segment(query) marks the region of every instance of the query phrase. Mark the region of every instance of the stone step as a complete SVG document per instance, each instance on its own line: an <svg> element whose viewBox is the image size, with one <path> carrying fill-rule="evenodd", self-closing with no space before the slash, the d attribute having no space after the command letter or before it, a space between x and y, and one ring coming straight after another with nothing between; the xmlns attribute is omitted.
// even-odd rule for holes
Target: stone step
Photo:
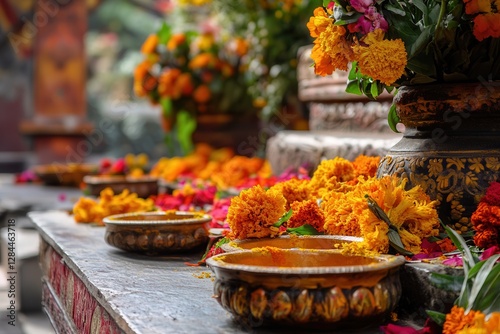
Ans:
<svg viewBox="0 0 500 334"><path fill-rule="evenodd" d="M369 156L384 156L388 150L402 138L402 134L392 133L364 132L359 131L355 132L325 131L281 131L268 140L266 148L266 155L272 167L273 173L280 174L288 168L293 168L304 167L310 172L314 171L321 161L325 159L331 159L337 157L341 157L351 161L361 154Z"/></svg>

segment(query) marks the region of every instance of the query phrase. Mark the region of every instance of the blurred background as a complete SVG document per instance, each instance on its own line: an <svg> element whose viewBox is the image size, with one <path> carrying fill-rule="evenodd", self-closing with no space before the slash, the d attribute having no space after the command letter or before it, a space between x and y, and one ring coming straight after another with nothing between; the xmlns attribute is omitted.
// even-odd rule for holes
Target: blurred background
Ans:
<svg viewBox="0 0 500 334"><path fill-rule="evenodd" d="M195 31L210 29L220 36L236 35L246 40L245 72L246 88L258 107L259 126L267 126L281 113L287 113L287 122L276 122L275 132L283 128L307 130L307 108L298 101L296 75L298 49L312 41L305 25L315 4L308 1L235 1L100 0L0 0L0 172L20 172L35 164L50 163L54 161L75 162L103 156L119 157L129 153L147 153L153 160L173 153L165 147L165 130L162 126L162 106L134 94L134 71L144 58L141 48L147 37L166 25L173 31L185 31L187 27ZM251 154L263 154L262 148L266 138L261 138L259 145Z"/></svg>

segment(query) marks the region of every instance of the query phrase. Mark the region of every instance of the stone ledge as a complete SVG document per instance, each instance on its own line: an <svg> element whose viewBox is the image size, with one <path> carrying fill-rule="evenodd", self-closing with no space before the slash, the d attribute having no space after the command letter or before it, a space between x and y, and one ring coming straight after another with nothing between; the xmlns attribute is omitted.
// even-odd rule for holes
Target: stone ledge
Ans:
<svg viewBox="0 0 500 334"><path fill-rule="evenodd" d="M331 159L338 156L352 161L358 156L362 154L370 156L384 156L388 150L400 140L403 135L394 133L345 132L337 131L281 131L273 137L268 140L266 150L267 157L275 174L280 174L289 167L296 168L306 165L309 172L314 171L321 161L325 159Z"/></svg>

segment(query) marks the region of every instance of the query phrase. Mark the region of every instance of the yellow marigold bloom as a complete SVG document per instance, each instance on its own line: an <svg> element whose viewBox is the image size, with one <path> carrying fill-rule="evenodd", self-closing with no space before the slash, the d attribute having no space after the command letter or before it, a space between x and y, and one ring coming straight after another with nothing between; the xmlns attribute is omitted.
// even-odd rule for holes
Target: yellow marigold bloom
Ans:
<svg viewBox="0 0 500 334"><path fill-rule="evenodd" d="M258 170L257 175L260 177L264 178L268 178L272 176L273 174L271 165L268 160L264 160L264 161L260 169Z"/></svg>
<svg viewBox="0 0 500 334"><path fill-rule="evenodd" d="M210 50L215 43L215 39L213 34L211 33L207 33L200 35L195 41L195 47L202 51L205 51Z"/></svg>
<svg viewBox="0 0 500 334"><path fill-rule="evenodd" d="M254 238L273 237L279 234L279 229L273 226L285 212L285 206L286 200L280 192L273 190L266 191L259 185L258 185L241 192L239 196L232 198L230 206L228 210L227 220L230 228L230 237L238 239Z"/></svg>
<svg viewBox="0 0 500 334"><path fill-rule="evenodd" d="M277 183L273 186L271 188L276 190L282 193L286 200L286 210L289 210L293 202L299 201L300 202L310 199L311 192L309 186L309 180L301 180L294 178L286 181Z"/></svg>
<svg viewBox="0 0 500 334"><path fill-rule="evenodd" d="M324 232L325 215L322 210L314 199L309 200L301 201L296 201L291 203L291 207L293 211L292 217L288 221L286 226L292 228L299 227L305 224L308 224L314 227L318 232Z"/></svg>
<svg viewBox="0 0 500 334"><path fill-rule="evenodd" d="M349 181L355 178L355 171L352 163L348 160L337 156L336 158L322 161L315 171L309 183L312 195L317 197L321 197L338 186L340 182L344 182Z"/></svg>
<svg viewBox="0 0 500 334"><path fill-rule="evenodd" d="M456 334L461 330L468 327L472 326L477 315L481 315L481 312L472 310L466 314L464 309L456 305L452 307L450 312L446 315L446 319L443 326L443 334Z"/></svg>
<svg viewBox="0 0 500 334"><path fill-rule="evenodd" d="M102 221L107 216L117 214L133 212L150 211L154 209L154 202L150 199L146 199L138 198L136 193L130 193L126 188L122 193L115 195L111 188L106 188L100 193L100 197L96 200L90 199L84 197L80 198L73 208L74 216L75 221L79 223L95 223L100 225L104 225Z"/></svg>
<svg viewBox="0 0 500 334"><path fill-rule="evenodd" d="M373 32L368 33L364 39L361 40L362 44L353 45L354 57L358 62L358 66L361 73L381 82L388 86L391 85L403 75L407 62L407 53L402 39L392 40L384 40L380 29L377 29Z"/></svg>
<svg viewBox="0 0 500 334"><path fill-rule="evenodd" d="M307 24L311 37L315 38L319 36L322 32L326 30L327 27L333 24L333 19L328 17L328 14L323 7L317 7L314 11L312 16Z"/></svg>
<svg viewBox="0 0 500 334"><path fill-rule="evenodd" d="M181 33L177 33L179 34L173 34L167 43L167 46L166 46L169 51L173 51L174 50L184 43L186 41L186 37L185 34Z"/></svg>
<svg viewBox="0 0 500 334"><path fill-rule="evenodd" d="M359 183L352 187L352 190L345 192L332 192L323 203L323 208L325 212L325 229L328 234L335 234L359 236L364 238L363 243L354 243L344 246L349 250L355 252L364 248L381 253L387 253L389 249L389 241L387 235L388 227L386 223L380 220L369 210L365 195L372 197L386 214L394 225L398 228L402 242L406 249L414 253L420 252L420 246L422 238L438 234L439 222L435 205L420 187L415 187L407 191L405 187L406 182L392 176L387 176L380 179L372 178L366 179L360 178Z"/></svg>
<svg viewBox="0 0 500 334"><path fill-rule="evenodd" d="M348 63L353 60L354 55L350 45L345 36L347 32L344 27L331 24L315 39L314 46L311 52L311 57L315 63L315 73L319 75L325 75L330 74L334 71L329 71L333 66L333 69L347 70Z"/></svg>
<svg viewBox="0 0 500 334"><path fill-rule="evenodd" d="M152 34L148 36L141 47L141 51L142 53L147 55L155 52L156 48L157 47L159 38L158 37L156 34Z"/></svg>

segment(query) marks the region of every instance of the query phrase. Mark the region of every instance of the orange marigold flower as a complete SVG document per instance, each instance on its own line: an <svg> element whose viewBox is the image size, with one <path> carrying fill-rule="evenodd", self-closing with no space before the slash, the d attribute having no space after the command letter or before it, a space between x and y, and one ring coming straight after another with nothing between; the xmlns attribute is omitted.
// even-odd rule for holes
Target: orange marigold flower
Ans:
<svg viewBox="0 0 500 334"><path fill-rule="evenodd" d="M292 216L287 223L287 227L293 228L308 224L314 227L318 232L324 232L325 215L314 199L303 201L296 201L291 204L293 212Z"/></svg>
<svg viewBox="0 0 500 334"><path fill-rule="evenodd" d="M367 156L363 155L359 155L352 163L355 171L357 175L362 175L368 177L372 177L376 176L377 171L380 160L380 156L372 157Z"/></svg>
<svg viewBox="0 0 500 334"><path fill-rule="evenodd" d="M349 43L346 39L345 36L347 32L344 27L331 24L315 39L314 43L315 45L311 52L311 57L315 63L315 73L319 75L324 75L323 73L332 74L327 71L333 66L334 69L347 70L348 68L348 64L353 58L353 51Z"/></svg>
<svg viewBox="0 0 500 334"><path fill-rule="evenodd" d="M148 36L141 47L141 51L142 53L147 55L155 52L156 48L158 44L159 39L157 35L156 34L152 34Z"/></svg>
<svg viewBox="0 0 500 334"><path fill-rule="evenodd" d="M485 201L482 200L479 204L477 208L473 213L471 217L471 221L473 228L476 232L474 236L474 243L481 248L486 248L500 244L500 206L490 205Z"/></svg>
<svg viewBox="0 0 500 334"><path fill-rule="evenodd" d="M313 196L322 197L328 192L341 185L337 183L349 181L355 178L355 171L353 165L349 160L339 157L335 157L334 159L324 160L319 164L312 177L309 184Z"/></svg>
<svg viewBox="0 0 500 334"><path fill-rule="evenodd" d="M194 100L198 103L207 103L211 98L211 93L210 88L206 85L199 85L194 91L193 96Z"/></svg>
<svg viewBox="0 0 500 334"><path fill-rule="evenodd" d="M403 75L407 62L407 55L404 43L401 39L389 40L384 40L384 33L381 29L377 29L369 33L361 40L362 44L358 44L353 47L354 57L358 62L359 70L364 74L389 86L391 85Z"/></svg>
<svg viewBox="0 0 500 334"><path fill-rule="evenodd" d="M488 13L486 14L481 14L477 15L474 19L473 33L477 40L481 41L489 37L496 38L500 38L500 13Z"/></svg>
<svg viewBox="0 0 500 334"><path fill-rule="evenodd" d="M326 30L327 27L333 24L333 19L329 18L327 13L323 7L318 7L314 10L312 18L310 17L309 21L306 25L310 32L311 37L315 38L319 36L322 32Z"/></svg>
<svg viewBox="0 0 500 334"><path fill-rule="evenodd" d="M208 53L202 53L200 54L195 56L189 63L189 68L194 70L207 67L215 67L217 63L217 59L214 54Z"/></svg>
<svg viewBox="0 0 500 334"><path fill-rule="evenodd" d="M297 201L301 202L310 199L311 192L309 186L309 180L301 180L294 178L283 182L279 182L270 188L276 189L281 192L287 201L286 205L286 209L289 210L293 202Z"/></svg>
<svg viewBox="0 0 500 334"><path fill-rule="evenodd" d="M321 48L321 44L314 44L314 45L311 51L311 57L314 61L315 70L315 74L321 76L326 76L332 74L336 70L335 66L332 61L331 57L324 52Z"/></svg>
<svg viewBox="0 0 500 334"><path fill-rule="evenodd" d="M445 322L443 326L443 334L455 334L461 330L474 324L474 320L476 316L481 314L481 312L472 310L466 314L464 309L460 307L455 305L451 310L446 316Z"/></svg>
<svg viewBox="0 0 500 334"><path fill-rule="evenodd" d="M279 234L279 229L273 226L285 212L285 206L286 200L280 192L271 189L266 192L260 185L241 191L240 195L232 198L230 206L228 210L227 219L231 231L229 237L239 239L254 238L273 237Z"/></svg>
<svg viewBox="0 0 500 334"><path fill-rule="evenodd" d="M231 41L230 46L231 50L237 55L241 57L247 54L249 49L249 42L242 38L235 38L235 39Z"/></svg>
<svg viewBox="0 0 500 334"><path fill-rule="evenodd" d="M165 96L174 99L178 99L181 95L181 91L176 84L177 80L181 74L180 70L176 68L167 68L160 74L158 88L158 92L161 96Z"/></svg>
<svg viewBox="0 0 500 334"><path fill-rule="evenodd" d="M179 34L173 34L169 40L168 39L167 46L166 46L169 51L173 51L174 50L184 43L186 41L186 37L185 34L181 33L177 33Z"/></svg>
<svg viewBox="0 0 500 334"><path fill-rule="evenodd" d="M485 327L487 331L487 333L492 333L496 334L500 333L500 312L494 312L488 315L488 317L489 317L485 324Z"/></svg>

